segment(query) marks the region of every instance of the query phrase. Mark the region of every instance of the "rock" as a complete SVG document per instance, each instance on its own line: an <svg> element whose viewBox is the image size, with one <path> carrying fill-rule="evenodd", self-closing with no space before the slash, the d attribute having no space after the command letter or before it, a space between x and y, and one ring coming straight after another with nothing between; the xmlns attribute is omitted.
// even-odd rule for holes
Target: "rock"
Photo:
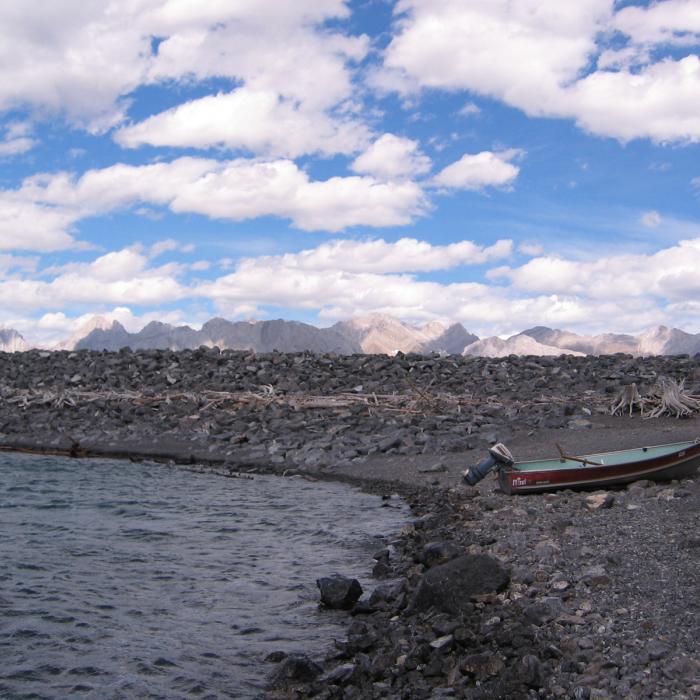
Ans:
<svg viewBox="0 0 700 700"><path fill-rule="evenodd" d="M373 628L365 622L358 620L354 620L349 629L348 634L348 644L349 648L355 650L366 651L372 648L377 640L377 636Z"/></svg>
<svg viewBox="0 0 700 700"><path fill-rule="evenodd" d="M531 623L540 626L566 613L561 599L552 595L530 604L523 611L524 618Z"/></svg>
<svg viewBox="0 0 700 700"><path fill-rule="evenodd" d="M505 667L505 663L499 656L489 653L479 653L466 656L460 665L460 670L464 673L471 675L477 680L482 681L501 673Z"/></svg>
<svg viewBox="0 0 700 700"><path fill-rule="evenodd" d="M393 602L402 595L405 585L404 579L398 579L400 580L387 582L379 585L372 591L369 600L370 605L377 607Z"/></svg>
<svg viewBox="0 0 700 700"><path fill-rule="evenodd" d="M445 467L444 463L440 462L435 462L435 463L428 465L418 467L418 472L426 474L435 473L439 473L446 472L447 468Z"/></svg>
<svg viewBox="0 0 700 700"><path fill-rule="evenodd" d="M586 497L586 507L590 510L597 510L610 508L615 502L615 498L613 494L609 493L600 493L598 494L593 494Z"/></svg>
<svg viewBox="0 0 700 700"><path fill-rule="evenodd" d="M429 643L432 649L441 651L450 648L454 643L454 637L451 633L438 638Z"/></svg>
<svg viewBox="0 0 700 700"><path fill-rule="evenodd" d="M608 584L610 580L603 565L594 565L596 566L590 567L583 572L582 580L589 585L595 586Z"/></svg>
<svg viewBox="0 0 700 700"><path fill-rule="evenodd" d="M532 688L540 688L544 683L544 676L542 666L537 656L531 655L525 655L520 662L518 672L518 677L523 683Z"/></svg>
<svg viewBox="0 0 700 700"><path fill-rule="evenodd" d="M349 610L355 604L362 594L363 590L360 584L356 579L352 579L336 574L335 575L318 579L316 583L320 591L321 599L321 603L325 606L332 609L344 609Z"/></svg>
<svg viewBox="0 0 700 700"><path fill-rule="evenodd" d="M499 561L487 555L464 555L428 570L421 579L411 604L411 610L425 611L433 607L444 612L455 614L465 611L471 607L471 597L480 594L503 591L511 579L508 571Z"/></svg>
<svg viewBox="0 0 700 700"><path fill-rule="evenodd" d="M345 685L350 681L356 669L356 665L353 663L346 663L338 666L322 676L319 681L333 685Z"/></svg>
<svg viewBox="0 0 700 700"><path fill-rule="evenodd" d="M420 561L428 568L443 564L456 557L459 551L454 544L446 542L432 542L425 545L421 553Z"/></svg>
<svg viewBox="0 0 700 700"><path fill-rule="evenodd" d="M642 491L650 488L656 485L651 480L642 479L641 480L633 481L627 485L627 491Z"/></svg>
<svg viewBox="0 0 700 700"><path fill-rule="evenodd" d="M669 645L659 640L651 640L645 647L644 651L647 657L651 660L658 660L666 656L669 650Z"/></svg>
<svg viewBox="0 0 700 700"><path fill-rule="evenodd" d="M593 423L591 421L584 418L575 418L567 422L567 427L571 430L579 430L590 429L593 427Z"/></svg>
<svg viewBox="0 0 700 700"><path fill-rule="evenodd" d="M273 687L278 687L292 683L305 683L315 680L322 672L322 668L306 656L302 654L291 654L284 659L274 671L270 679L270 685Z"/></svg>

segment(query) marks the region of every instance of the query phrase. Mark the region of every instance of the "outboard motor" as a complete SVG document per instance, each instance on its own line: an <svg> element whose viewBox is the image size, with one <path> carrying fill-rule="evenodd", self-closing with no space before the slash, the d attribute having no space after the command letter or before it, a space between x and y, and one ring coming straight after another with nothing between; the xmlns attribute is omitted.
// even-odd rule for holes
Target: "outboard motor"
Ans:
<svg viewBox="0 0 700 700"><path fill-rule="evenodd" d="M511 466L515 460L507 447L501 443L497 443L488 449L489 455L481 461L475 466L468 469L463 473L463 478L466 483L471 486L475 486L480 481L496 466L501 467Z"/></svg>

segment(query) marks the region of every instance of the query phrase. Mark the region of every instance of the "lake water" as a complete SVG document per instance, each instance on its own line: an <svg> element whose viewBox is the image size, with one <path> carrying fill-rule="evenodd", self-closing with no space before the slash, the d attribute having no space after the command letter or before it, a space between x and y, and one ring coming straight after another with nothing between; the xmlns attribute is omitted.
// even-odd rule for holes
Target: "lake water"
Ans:
<svg viewBox="0 0 700 700"><path fill-rule="evenodd" d="M272 666L261 661L275 650L322 655L334 638L344 636L345 614L318 610L315 578L337 572L358 577L365 586L373 552L407 520L404 506L382 507L382 499L339 484L262 476L249 480L193 473L161 465L2 454L0 460L0 696L6 700L18 698L255 698Z"/></svg>

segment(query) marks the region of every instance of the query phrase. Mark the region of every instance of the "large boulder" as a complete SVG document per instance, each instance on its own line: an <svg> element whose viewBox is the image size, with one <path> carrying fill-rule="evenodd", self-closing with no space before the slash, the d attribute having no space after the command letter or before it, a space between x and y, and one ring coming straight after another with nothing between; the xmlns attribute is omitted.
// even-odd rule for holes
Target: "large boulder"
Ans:
<svg viewBox="0 0 700 700"><path fill-rule="evenodd" d="M332 576L320 578L316 582L320 592L322 604L331 609L350 609L355 604L362 594L363 590L357 579L352 579L336 574Z"/></svg>
<svg viewBox="0 0 700 700"><path fill-rule="evenodd" d="M428 569L418 586L411 605L412 609L418 611L425 611L432 607L451 614L459 614L467 609L473 596L502 591L508 586L510 579L509 571L497 560L490 556L481 554L461 556L441 565Z"/></svg>

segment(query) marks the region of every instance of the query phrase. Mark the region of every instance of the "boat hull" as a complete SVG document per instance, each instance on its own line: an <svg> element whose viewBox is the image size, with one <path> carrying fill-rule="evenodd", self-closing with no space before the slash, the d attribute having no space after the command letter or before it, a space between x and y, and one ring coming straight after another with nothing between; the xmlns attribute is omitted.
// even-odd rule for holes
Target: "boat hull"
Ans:
<svg viewBox="0 0 700 700"><path fill-rule="evenodd" d="M590 463L573 467L569 466L569 462L560 468L550 468L543 470L527 468L528 463L516 463L511 467L500 470L499 477L501 489L509 495L552 491L562 489L587 489L602 488L629 483L641 479L664 481L691 476L700 466L700 441L678 444L678 449L661 456L637 459L631 461L608 465L597 466ZM625 451L615 453L607 453L607 455L623 455ZM631 450L627 452L639 454L640 450ZM642 448L650 450L665 446L657 446L653 448ZM558 460L549 460L553 463Z"/></svg>

